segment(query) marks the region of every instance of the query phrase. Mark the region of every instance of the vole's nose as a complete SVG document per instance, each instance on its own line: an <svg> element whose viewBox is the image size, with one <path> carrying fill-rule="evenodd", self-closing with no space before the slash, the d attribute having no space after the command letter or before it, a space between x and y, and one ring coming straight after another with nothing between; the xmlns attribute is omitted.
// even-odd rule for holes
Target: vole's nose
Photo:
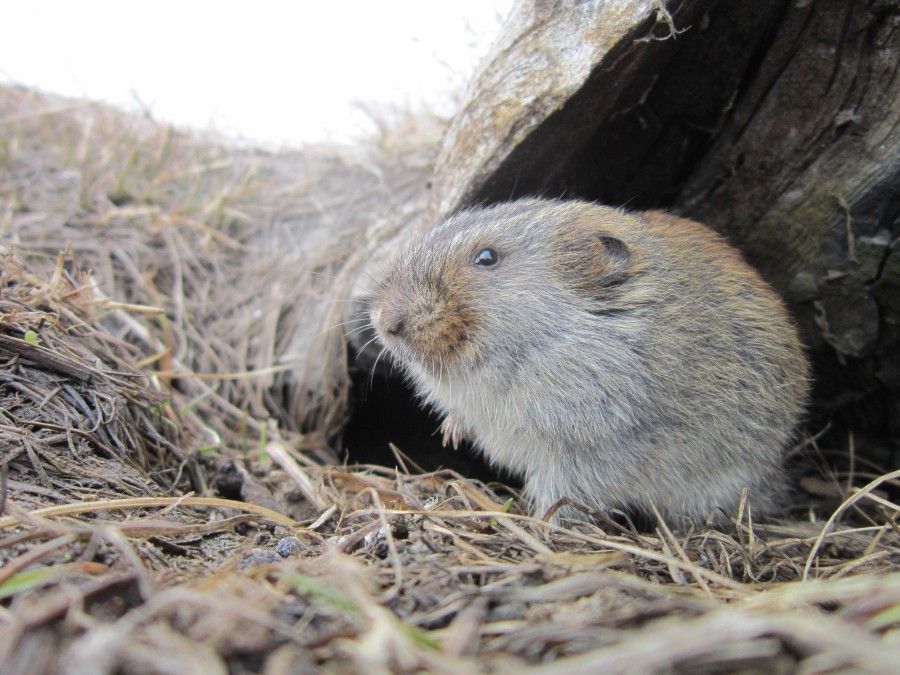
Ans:
<svg viewBox="0 0 900 675"><path fill-rule="evenodd" d="M406 330L406 323L403 317L398 315L393 317L388 317L385 326L385 331L390 335L398 337L402 336Z"/></svg>
<svg viewBox="0 0 900 675"><path fill-rule="evenodd" d="M393 337L401 338L406 336L407 331L407 322L405 313L395 308L389 308L381 307L376 313L375 318L375 322L382 332Z"/></svg>

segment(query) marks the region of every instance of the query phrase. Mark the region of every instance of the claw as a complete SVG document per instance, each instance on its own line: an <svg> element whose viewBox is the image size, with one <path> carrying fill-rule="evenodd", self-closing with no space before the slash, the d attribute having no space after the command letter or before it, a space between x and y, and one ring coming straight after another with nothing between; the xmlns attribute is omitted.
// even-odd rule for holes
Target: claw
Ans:
<svg viewBox="0 0 900 675"><path fill-rule="evenodd" d="M447 447L450 443L456 451L460 444L464 439L464 433L460 425L452 415L447 415L441 425L442 437L442 446Z"/></svg>

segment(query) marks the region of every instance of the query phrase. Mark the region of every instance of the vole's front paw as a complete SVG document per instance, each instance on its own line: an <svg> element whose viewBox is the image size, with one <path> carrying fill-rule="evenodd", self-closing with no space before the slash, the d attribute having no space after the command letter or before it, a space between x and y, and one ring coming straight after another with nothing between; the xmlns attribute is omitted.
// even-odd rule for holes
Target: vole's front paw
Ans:
<svg viewBox="0 0 900 675"><path fill-rule="evenodd" d="M441 426L442 438L442 445L446 447L452 443L453 449L458 449L460 443L465 440L466 434L465 429L459 421L451 415L447 415L443 421Z"/></svg>

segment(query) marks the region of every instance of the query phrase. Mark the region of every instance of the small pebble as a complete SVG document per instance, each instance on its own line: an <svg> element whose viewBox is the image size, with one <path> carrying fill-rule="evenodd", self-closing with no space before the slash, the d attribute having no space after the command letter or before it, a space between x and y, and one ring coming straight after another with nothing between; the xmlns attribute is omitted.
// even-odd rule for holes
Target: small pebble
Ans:
<svg viewBox="0 0 900 675"><path fill-rule="evenodd" d="M526 615L523 607L515 604L508 604L504 605L499 605L491 609L488 616L491 621L519 621L525 619Z"/></svg>
<svg viewBox="0 0 900 675"><path fill-rule="evenodd" d="M257 548L253 548L246 552L243 556L240 562L240 568L243 569L260 565L278 563L281 559L277 554L271 551Z"/></svg>
<svg viewBox="0 0 900 675"><path fill-rule="evenodd" d="M403 521L399 521L394 523L392 527L392 536L396 539L404 540L408 538L410 532L407 523Z"/></svg>
<svg viewBox="0 0 900 675"><path fill-rule="evenodd" d="M278 555L284 558L295 555L301 550L301 543L297 537L291 536L286 536L279 540L275 546L275 550Z"/></svg>

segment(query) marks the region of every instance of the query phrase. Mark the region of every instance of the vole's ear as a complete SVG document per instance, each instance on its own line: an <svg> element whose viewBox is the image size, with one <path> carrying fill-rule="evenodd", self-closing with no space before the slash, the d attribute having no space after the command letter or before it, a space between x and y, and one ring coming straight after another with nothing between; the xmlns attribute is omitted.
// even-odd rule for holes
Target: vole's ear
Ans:
<svg viewBox="0 0 900 675"><path fill-rule="evenodd" d="M603 293L603 291L619 284L629 277L633 262L632 252L627 244L619 238L609 233L589 227L576 227L560 233L557 239L557 262L560 268L560 278L570 281L576 289L592 296Z"/></svg>

